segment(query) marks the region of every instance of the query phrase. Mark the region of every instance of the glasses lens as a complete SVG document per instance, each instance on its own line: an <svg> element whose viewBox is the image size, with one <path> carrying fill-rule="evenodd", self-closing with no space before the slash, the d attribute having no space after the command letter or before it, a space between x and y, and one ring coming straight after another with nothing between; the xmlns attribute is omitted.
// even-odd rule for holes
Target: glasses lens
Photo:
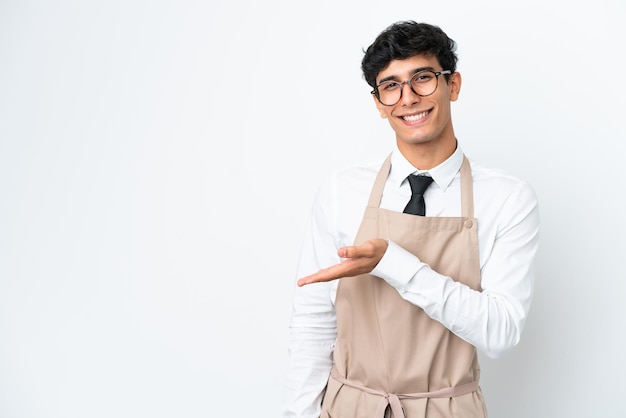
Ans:
<svg viewBox="0 0 626 418"><path fill-rule="evenodd" d="M415 93L421 96L427 96L432 94L436 90L437 86L438 79L435 73L431 71L422 71L413 75L410 82L412 88Z"/></svg>
<svg viewBox="0 0 626 418"><path fill-rule="evenodd" d="M412 90L419 96L429 96L437 89L438 79L434 71L422 71L413 75L409 81ZM402 95L402 90L404 83L392 80L381 83L377 88L378 99L383 104L389 106L395 105L400 99Z"/></svg>
<svg viewBox="0 0 626 418"><path fill-rule="evenodd" d="M394 81L388 81L382 83L377 87L378 95L379 100L382 104L390 106L396 104L400 100L402 89L402 83Z"/></svg>

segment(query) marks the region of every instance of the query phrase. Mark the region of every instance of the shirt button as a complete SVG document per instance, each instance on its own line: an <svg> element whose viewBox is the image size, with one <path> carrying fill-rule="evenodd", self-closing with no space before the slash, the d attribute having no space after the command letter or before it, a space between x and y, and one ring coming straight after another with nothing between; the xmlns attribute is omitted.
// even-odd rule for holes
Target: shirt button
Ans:
<svg viewBox="0 0 626 418"><path fill-rule="evenodd" d="M473 224L473 221L471 220L467 220L464 222L464 226L468 229L472 228Z"/></svg>

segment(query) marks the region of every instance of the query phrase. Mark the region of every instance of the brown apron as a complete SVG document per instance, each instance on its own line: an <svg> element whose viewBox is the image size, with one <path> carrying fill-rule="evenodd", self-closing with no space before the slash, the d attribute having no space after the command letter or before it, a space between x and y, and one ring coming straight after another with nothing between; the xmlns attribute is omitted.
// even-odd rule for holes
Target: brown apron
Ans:
<svg viewBox="0 0 626 418"><path fill-rule="evenodd" d="M340 279L335 303L337 315L337 340L333 356L334 364L322 405L321 418L382 418L393 413L394 418L447 418L452 417L475 418L488 416L478 382L480 373L475 347L455 335L416 306L403 299L394 288L378 277L367 274L359 277ZM379 208L385 183L391 167L390 155L385 161L375 181L360 229L355 239L355 246L373 238L389 239L417 256L435 270L480 291L480 268L478 250L477 222L473 213L472 175L469 163L464 156L460 174L462 217L422 217Z"/></svg>

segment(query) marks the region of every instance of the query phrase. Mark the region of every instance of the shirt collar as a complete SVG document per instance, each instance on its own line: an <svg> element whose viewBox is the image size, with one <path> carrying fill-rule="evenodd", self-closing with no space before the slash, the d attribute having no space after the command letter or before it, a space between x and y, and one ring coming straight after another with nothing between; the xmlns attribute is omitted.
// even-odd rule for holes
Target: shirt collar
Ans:
<svg viewBox="0 0 626 418"><path fill-rule="evenodd" d="M402 154L396 147L392 153L391 160L391 168L389 176L389 182L399 188L406 179L409 174L427 174L431 176L439 188L445 191L459 171L463 160L463 151L457 142L457 148L451 156L440 164L429 170L420 170L415 168Z"/></svg>

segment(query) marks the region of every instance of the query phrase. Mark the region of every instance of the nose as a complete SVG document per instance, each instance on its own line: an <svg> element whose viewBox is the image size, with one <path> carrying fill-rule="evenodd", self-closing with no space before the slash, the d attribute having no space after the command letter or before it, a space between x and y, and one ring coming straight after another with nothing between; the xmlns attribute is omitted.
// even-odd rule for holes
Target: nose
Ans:
<svg viewBox="0 0 626 418"><path fill-rule="evenodd" d="M420 96L414 92L412 88L409 80L402 82L402 87L401 85L402 91L401 100L404 105L411 105L418 102L420 100Z"/></svg>

